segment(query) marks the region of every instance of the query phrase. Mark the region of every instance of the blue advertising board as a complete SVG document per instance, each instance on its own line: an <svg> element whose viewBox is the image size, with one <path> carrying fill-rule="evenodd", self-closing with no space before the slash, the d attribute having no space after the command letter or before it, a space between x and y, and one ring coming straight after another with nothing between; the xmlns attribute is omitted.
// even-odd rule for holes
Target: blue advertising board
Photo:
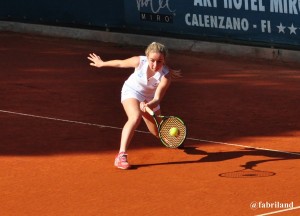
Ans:
<svg viewBox="0 0 300 216"><path fill-rule="evenodd" d="M189 0L185 1L181 0L127 0L124 2L125 10L125 17L126 27L156 32L160 32L186 36L184 37L219 39L225 41L236 41L250 43L262 44L266 46L284 45L296 47L300 45L300 0Z"/></svg>
<svg viewBox="0 0 300 216"><path fill-rule="evenodd" d="M103 0L87 0L83 1L65 0L28 0L24 1L16 0L0 0L0 20L18 21L22 22L57 25L64 25L68 26L72 25L76 26L99 27L114 27L118 28L123 25L124 12L123 5L123 0L115 0L111 1Z"/></svg>
<svg viewBox="0 0 300 216"><path fill-rule="evenodd" d="M251 44L270 47L280 47L294 49L300 49L300 0L114 0L110 1L106 0L89 0L83 1L61 0L42 0L38 1L32 0L21 1L17 0L0 0L0 20L16 21L32 23L59 25L93 28L109 28L116 31L120 31L124 32L128 31L140 34L144 33L158 35L200 40L221 41L243 44Z"/></svg>

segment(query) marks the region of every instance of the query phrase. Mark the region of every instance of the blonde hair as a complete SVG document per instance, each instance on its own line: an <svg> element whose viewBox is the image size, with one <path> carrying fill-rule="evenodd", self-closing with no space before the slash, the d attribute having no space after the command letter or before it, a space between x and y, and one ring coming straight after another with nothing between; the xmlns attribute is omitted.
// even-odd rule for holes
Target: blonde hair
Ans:
<svg viewBox="0 0 300 216"><path fill-rule="evenodd" d="M163 54L164 57L166 58L168 55L168 50L165 45L162 44L157 42L151 42L153 43L149 44L145 51L146 56L148 56L150 52L160 53Z"/></svg>
<svg viewBox="0 0 300 216"><path fill-rule="evenodd" d="M148 45L145 51L146 56L148 56L150 52L159 53L163 54L164 58L166 59L168 55L168 50L166 46L160 43L156 42L152 42L152 43ZM176 70L169 68L168 68L171 73L172 78L178 78L182 77L181 72L180 70Z"/></svg>

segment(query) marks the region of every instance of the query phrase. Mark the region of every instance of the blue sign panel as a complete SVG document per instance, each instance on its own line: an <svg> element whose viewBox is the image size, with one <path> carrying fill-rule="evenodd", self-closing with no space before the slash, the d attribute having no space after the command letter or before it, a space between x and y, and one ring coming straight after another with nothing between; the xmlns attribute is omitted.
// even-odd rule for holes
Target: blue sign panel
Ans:
<svg viewBox="0 0 300 216"><path fill-rule="evenodd" d="M112 0L114 1L100 0L72 1L73 0L28 0L24 1L16 0L0 0L0 20L8 20L35 23L65 25L89 26L92 27L115 27L120 28L123 24L124 13L123 4L123 0Z"/></svg>
<svg viewBox="0 0 300 216"><path fill-rule="evenodd" d="M235 43L252 44L258 45L300 49L300 0L112 0L114 1L100 0L74 1L68 0L46 0L36 1L32 0L22 1L17 0L3 1L0 0L0 19L5 20L20 21L36 23L66 25L74 25L78 26L113 28L132 31L138 30L138 33L143 33L142 31L152 32L157 35L165 35L184 38L216 40L221 41L227 41Z"/></svg>
<svg viewBox="0 0 300 216"><path fill-rule="evenodd" d="M228 41L238 41L240 42L262 44L269 46L284 45L296 47L300 45L300 0L190 0L186 1L180 0L124 0L125 8L125 17L126 27L131 28L152 31L158 33L163 32L171 34L178 34L184 37L201 38L206 37Z"/></svg>

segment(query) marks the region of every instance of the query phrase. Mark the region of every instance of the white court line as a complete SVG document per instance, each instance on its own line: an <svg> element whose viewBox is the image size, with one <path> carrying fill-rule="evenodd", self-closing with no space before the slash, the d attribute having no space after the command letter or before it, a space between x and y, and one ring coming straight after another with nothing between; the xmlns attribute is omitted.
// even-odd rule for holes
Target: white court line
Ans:
<svg viewBox="0 0 300 216"><path fill-rule="evenodd" d="M0 112L5 113L16 115L18 115L35 118L50 120L63 122L70 123L79 124L83 125L94 126L102 128L106 128L122 130L122 128L118 127L103 125L92 123L83 122L79 121L68 120L51 117L36 115L23 113L10 111L6 110L0 110ZM218 144L232 146L246 148L250 148L260 150L275 152L288 154L300 156L300 153L291 152L278 150L270 149L266 148L256 147L238 144L215 141L212 141L195 138L186 138L189 140L203 142ZM136 132L149 134L150 132L143 131L139 130L136 130Z"/></svg>
<svg viewBox="0 0 300 216"><path fill-rule="evenodd" d="M265 148L260 147L256 147L244 145L231 143L221 142L216 141L212 141L200 139L192 138L187 138L190 140L206 142L211 143L225 145L238 147L247 148L258 149L256 150L270 151L274 152L283 153L299 156L300 156L300 153L291 152L278 150Z"/></svg>
<svg viewBox="0 0 300 216"><path fill-rule="evenodd" d="M16 115L18 115L35 118L50 120L62 122L78 124L92 126L94 126L102 128L106 128L122 130L122 128L118 127L103 125L92 123L83 122L79 121L70 120L62 119L51 117L36 115L23 113L10 111L4 110L0 110L0 112L5 113ZM137 132L144 133L151 133L149 132L148 132L136 130Z"/></svg>
<svg viewBox="0 0 300 216"><path fill-rule="evenodd" d="M269 215L276 214L280 213L294 210L299 209L300 209L300 206L295 207L276 211L262 214L256 215L257 216L265 216Z"/></svg>
<svg viewBox="0 0 300 216"><path fill-rule="evenodd" d="M4 113L8 113L11 114L24 116L29 117L44 119L57 121L71 123L86 125L92 126L96 126L102 128L121 129L120 128L111 126L99 125L100 124L89 123L77 121L61 119L50 117L35 115L22 113L10 111L2 110L0 110L0 112Z"/></svg>

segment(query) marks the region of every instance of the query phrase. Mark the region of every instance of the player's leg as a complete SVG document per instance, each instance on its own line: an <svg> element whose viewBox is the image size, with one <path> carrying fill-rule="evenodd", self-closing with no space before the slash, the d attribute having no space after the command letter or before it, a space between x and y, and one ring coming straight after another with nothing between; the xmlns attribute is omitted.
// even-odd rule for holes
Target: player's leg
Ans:
<svg viewBox="0 0 300 216"><path fill-rule="evenodd" d="M136 99L130 98L123 101L122 102L123 106L128 119L124 126L122 131L120 145L120 149L118 154L115 159L114 165L118 168L123 169L129 169L130 167L129 162L128 164L127 154L126 152L135 130L139 124L141 120L141 112L139 106L139 101Z"/></svg>
<svg viewBox="0 0 300 216"><path fill-rule="evenodd" d="M138 126L141 120L141 113L139 105L140 103L137 99L131 98L130 98L123 101L122 104L128 119L123 128L121 136L120 151L121 152L126 152L128 146L133 136L135 130Z"/></svg>
<svg viewBox="0 0 300 216"><path fill-rule="evenodd" d="M157 125L156 124L152 116L146 112L142 114L143 120L144 120L147 127L151 134L152 134L158 138L159 138ZM161 112L159 108L156 112L155 110L155 115L157 116L161 114ZM160 120L158 119L157 119L158 121Z"/></svg>

